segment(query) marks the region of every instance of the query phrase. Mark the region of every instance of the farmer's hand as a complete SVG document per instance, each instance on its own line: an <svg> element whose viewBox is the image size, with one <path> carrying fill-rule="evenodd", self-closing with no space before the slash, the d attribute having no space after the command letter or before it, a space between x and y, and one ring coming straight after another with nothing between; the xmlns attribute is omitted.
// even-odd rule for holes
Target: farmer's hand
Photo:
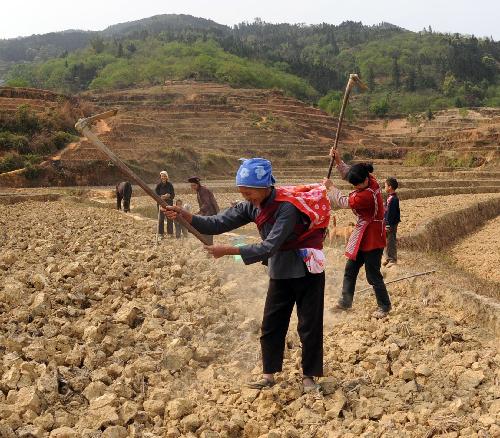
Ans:
<svg viewBox="0 0 500 438"><path fill-rule="evenodd" d="M341 158L338 150L337 150L332 147L330 150L330 156L334 161L336 165L340 165L341 161Z"/></svg>
<svg viewBox="0 0 500 438"><path fill-rule="evenodd" d="M163 194L165 195L161 195L161 198L165 200L168 199L170 199L171 195L169 194Z"/></svg>
<svg viewBox="0 0 500 438"><path fill-rule="evenodd" d="M205 245L205 248L207 252L217 259L226 255L239 255L240 251L238 247L234 247L230 245Z"/></svg>
<svg viewBox="0 0 500 438"><path fill-rule="evenodd" d="M180 207L174 206L169 206L165 207L160 207L160 209L165 215L168 219L170 219L175 220L180 213L181 215L182 210Z"/></svg>
<svg viewBox="0 0 500 438"><path fill-rule="evenodd" d="M334 186L333 180L325 178L323 180L323 184L327 189L328 190L332 189Z"/></svg>

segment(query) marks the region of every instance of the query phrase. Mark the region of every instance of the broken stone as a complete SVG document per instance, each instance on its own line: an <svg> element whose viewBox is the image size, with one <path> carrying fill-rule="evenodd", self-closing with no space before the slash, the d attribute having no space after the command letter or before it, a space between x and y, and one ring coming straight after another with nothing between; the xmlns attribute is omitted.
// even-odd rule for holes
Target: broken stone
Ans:
<svg viewBox="0 0 500 438"><path fill-rule="evenodd" d="M181 421L181 425L186 432L195 432L202 424L202 422L198 416L199 415L193 414L192 414L185 416Z"/></svg>
<svg viewBox="0 0 500 438"><path fill-rule="evenodd" d="M335 419L339 417L340 413L344 407L347 402L347 399L342 389L337 389L332 398L333 399L328 401L327 408L326 417L329 419Z"/></svg>
<svg viewBox="0 0 500 438"><path fill-rule="evenodd" d="M73 429L65 426L52 430L50 434L50 438L78 438L78 433Z"/></svg>
<svg viewBox="0 0 500 438"><path fill-rule="evenodd" d="M194 356L192 351L189 347L185 346L183 347L179 347L172 351L165 354L161 362L161 366L166 369L174 371L182 369L191 359Z"/></svg>
<svg viewBox="0 0 500 438"><path fill-rule="evenodd" d="M414 379L415 377L415 372L412 367L406 366L402 368L401 368L399 372L399 377L406 381L409 381Z"/></svg>
<svg viewBox="0 0 500 438"><path fill-rule="evenodd" d="M96 398L91 401L85 416L81 417L77 425L79 429L85 428L96 429L106 426L117 425L119 418L116 406L118 402L116 395L108 393Z"/></svg>
<svg viewBox="0 0 500 438"><path fill-rule="evenodd" d="M418 375L427 377L431 375L432 371L431 372L431 368L424 364L419 364L414 372Z"/></svg>
<svg viewBox="0 0 500 438"><path fill-rule="evenodd" d="M33 425L28 425L21 427L16 430L16 433L19 438L43 438L45 434L43 430L40 428Z"/></svg>
<svg viewBox="0 0 500 438"><path fill-rule="evenodd" d="M165 410L165 406L166 402L163 400L147 400L143 402L144 411L151 417L153 417L159 415L163 415L163 414Z"/></svg>
<svg viewBox="0 0 500 438"><path fill-rule="evenodd" d="M74 277L83 272L84 270L82 266L79 262L71 262L66 265L60 270L60 273L62 277Z"/></svg>
<svg viewBox="0 0 500 438"><path fill-rule="evenodd" d="M468 369L459 376L457 383L458 387L462 389L471 390L478 386L484 381L485 377L484 373L481 371L475 371Z"/></svg>
<svg viewBox="0 0 500 438"><path fill-rule="evenodd" d="M89 384L82 393L89 402L103 395L107 389L107 385L99 381L97 381Z"/></svg>
<svg viewBox="0 0 500 438"><path fill-rule="evenodd" d="M129 327L134 328L142 321L142 314L140 309L133 300L124 304L119 310L116 314L114 320L120 323L127 324Z"/></svg>
<svg viewBox="0 0 500 438"><path fill-rule="evenodd" d="M213 351L210 348L206 347L197 347L195 351L193 357L196 361L207 363L211 362L215 359L215 355Z"/></svg>
<svg viewBox="0 0 500 438"><path fill-rule="evenodd" d="M121 405L119 411L119 416L123 424L128 424L130 420L134 419L138 412L138 408L137 403L131 401L127 401Z"/></svg>
<svg viewBox="0 0 500 438"><path fill-rule="evenodd" d="M257 334L260 330L260 325L256 319L254 318L246 318L238 327L238 329L244 332L253 334Z"/></svg>
<svg viewBox="0 0 500 438"><path fill-rule="evenodd" d="M194 407L193 403L189 400L184 398L179 398L169 402L166 408L165 413L165 418L175 419L174 420L182 418L190 414Z"/></svg>
<svg viewBox="0 0 500 438"><path fill-rule="evenodd" d="M112 426L105 429L101 436L103 438L127 438L128 434L127 430L125 427L121 426Z"/></svg>
<svg viewBox="0 0 500 438"><path fill-rule="evenodd" d="M27 411L25 410L30 409L36 413L40 414L42 407L42 403L37 390L34 386L29 386L20 389L17 394L15 404L17 409L22 412Z"/></svg>
<svg viewBox="0 0 500 438"><path fill-rule="evenodd" d="M46 277L40 274L36 274L32 277L31 281L36 290L41 290L45 288L47 286L48 282Z"/></svg>
<svg viewBox="0 0 500 438"><path fill-rule="evenodd" d="M328 378L324 378L320 383L322 390L322 391L324 395L328 395L333 394L336 390L338 386L338 382L336 379Z"/></svg>
<svg viewBox="0 0 500 438"><path fill-rule="evenodd" d="M51 305L50 301L46 293L42 292L39 292L35 297L32 303L31 307L31 311L33 316L37 316L46 314L50 309Z"/></svg>

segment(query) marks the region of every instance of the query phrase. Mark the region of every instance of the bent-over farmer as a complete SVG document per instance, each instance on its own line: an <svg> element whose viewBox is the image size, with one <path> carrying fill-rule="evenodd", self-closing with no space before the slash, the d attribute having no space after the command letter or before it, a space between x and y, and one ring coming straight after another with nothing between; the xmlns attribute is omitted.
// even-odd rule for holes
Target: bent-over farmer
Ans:
<svg viewBox="0 0 500 438"><path fill-rule="evenodd" d="M121 211L122 203L123 199L123 206L124 212L130 212L130 202L132 194L132 184L128 181L117 183L116 187L116 191L117 209Z"/></svg>
<svg viewBox="0 0 500 438"><path fill-rule="evenodd" d="M313 378L323 375L323 318L325 277L324 270L324 257L321 252L324 230L328 223L330 207L325 188L315 184L316 196L313 207L303 207L303 200L297 201L291 187L275 189L271 163L263 158L253 158L243 161L236 175L236 183L244 200L216 215L208 216L193 215L177 207L164 208L167 217L174 218L179 214L201 233L210 235L224 233L255 221L262 239L260 243L235 247L228 245L206 245L206 250L216 258L228 255L240 255L245 264L261 262L267 265L270 279L265 305L260 338L263 367L263 377L248 383L249 387L260 389L273 386L275 382L275 373L282 371L286 336L293 307L297 305L298 323L297 329L302 345L303 388L305 392L320 390ZM308 213L303 213L298 206L305 208Z"/></svg>

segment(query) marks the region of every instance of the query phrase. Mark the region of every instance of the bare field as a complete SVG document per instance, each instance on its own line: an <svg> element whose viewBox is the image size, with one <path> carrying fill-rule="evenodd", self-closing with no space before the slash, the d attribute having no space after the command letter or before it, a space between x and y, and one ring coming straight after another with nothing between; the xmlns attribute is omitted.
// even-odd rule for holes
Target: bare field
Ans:
<svg viewBox="0 0 500 438"><path fill-rule="evenodd" d="M499 356L497 339L470 319L432 278L398 284L390 289L395 308L389 319L379 322L369 317L376 303L371 293L358 293L353 311L345 315L325 314L325 358L324 397L302 395L299 382L300 341L292 329L288 337L284 368L274 389L260 392L244 388L243 382L260 369L258 333L267 280L262 265L245 266L228 258L215 261L208 258L194 238L181 241L167 239L154 247L150 223L114 210L64 200L51 202L28 202L2 206L0 272L0 436L165 437L193 436L206 437L353 437L357 436L418 437L454 433L466 436L497 436L499 432ZM337 299L344 262L341 249L329 248L326 297L327 308ZM388 279L407 274L415 265L393 267L385 273ZM417 266L428 267L432 262L421 259Z"/></svg>
<svg viewBox="0 0 500 438"><path fill-rule="evenodd" d="M446 213L465 208L481 201L496 198L500 199L500 195L496 193L488 194L455 195L428 197L430 198L419 198L400 201L401 217L401 222L398 228L398 234L404 234L413 231L431 219L435 218ZM350 210L334 210L339 224L343 225L353 220L354 216Z"/></svg>
<svg viewBox="0 0 500 438"><path fill-rule="evenodd" d="M451 250L451 256L458 265L464 269L472 272L481 278L495 282L500 284L500 216L490 221L478 231L469 236L456 245Z"/></svg>

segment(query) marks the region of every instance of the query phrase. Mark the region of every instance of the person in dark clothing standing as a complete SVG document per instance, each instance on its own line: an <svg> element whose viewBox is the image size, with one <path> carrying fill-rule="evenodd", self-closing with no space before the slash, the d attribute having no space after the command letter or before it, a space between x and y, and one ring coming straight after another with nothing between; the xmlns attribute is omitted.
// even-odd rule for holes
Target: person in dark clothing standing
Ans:
<svg viewBox="0 0 500 438"><path fill-rule="evenodd" d="M167 171L160 171L160 182L155 186L155 191L161 198L165 200L168 205L173 205L175 194L174 188L171 182L169 182L169 177ZM164 235L164 224L165 216L163 212L159 209L158 222L158 234L162 236ZM174 230L173 221L167 218L167 234L173 236Z"/></svg>
<svg viewBox="0 0 500 438"><path fill-rule="evenodd" d="M260 158L244 160L236 175L236 183L244 200L216 215L209 216L193 215L178 207L165 208L167 216L175 219L179 214L202 234L221 234L253 222L257 225L262 242L243 246L211 245L204 247L215 258L230 255L239 255L245 264L261 262L267 265L270 278L261 330L261 345L263 368L263 377L247 385L258 390L275 385L274 374L282 370L286 336L292 311L297 305L298 321L298 331L302 344L303 392L319 391L313 377L323 375L323 319L325 275L323 266L315 270L307 264L301 252L303 248L313 251L321 252L325 223L327 227L330 206L324 192L326 204L319 215L323 223L311 226L311 218L301 211L285 188L275 188L271 162ZM314 208L310 208L310 214L318 215Z"/></svg>
<svg viewBox="0 0 500 438"><path fill-rule="evenodd" d="M191 185L192 190L197 194L197 199L199 206L199 210L197 215L206 216L210 216L218 214L220 210L214 195L206 186L201 185L201 181L199 177L195 176L189 178L188 181ZM204 235L211 244L213 244L213 235Z"/></svg>
<svg viewBox="0 0 500 438"><path fill-rule="evenodd" d="M389 267L397 263L397 231L398 225L401 220L400 215L399 199L396 191L399 185L397 179L392 177L386 179L385 186L385 190L388 195L385 205L385 212L384 216L387 239L387 245L385 251L385 259L382 265Z"/></svg>
<svg viewBox="0 0 500 438"><path fill-rule="evenodd" d="M117 183L116 187L116 191L117 209L121 211L122 201L123 199L123 206L124 212L130 212L130 203L132 192L132 184L128 181Z"/></svg>
<svg viewBox="0 0 500 438"><path fill-rule="evenodd" d="M351 183L354 189L348 196L343 195L330 179L323 181L328 190L331 202L341 208L350 208L357 217L357 222L347 244L345 255L348 259L345 268L341 295L335 309L341 311L350 309L353 303L356 281L360 269L364 264L368 283L372 285L377 299L378 309L371 315L377 319L386 317L392 306L389 295L380 270L383 252L386 242L384 226L384 209L380 186L373 174L373 165L365 163L359 163L352 166L346 165L341 159L338 151L332 148L330 154L335 161L337 169L342 177Z"/></svg>

